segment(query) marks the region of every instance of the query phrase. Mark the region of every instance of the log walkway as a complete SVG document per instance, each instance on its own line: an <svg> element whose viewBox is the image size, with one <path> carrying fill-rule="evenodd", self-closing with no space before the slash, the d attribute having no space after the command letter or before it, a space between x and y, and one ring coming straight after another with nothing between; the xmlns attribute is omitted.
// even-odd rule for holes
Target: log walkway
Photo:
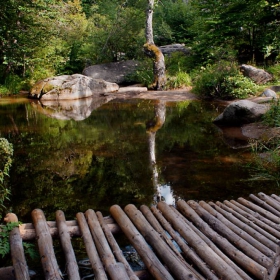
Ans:
<svg viewBox="0 0 280 280"><path fill-rule="evenodd" d="M37 240L45 280L52 280L63 279L53 248L53 238L59 238L61 246L65 256L65 270L67 274L64 279L76 280L81 279L74 250L71 241L72 237L81 237L94 274L94 279L130 280L143 279L180 279L184 280L207 279L217 280L222 279L234 280L241 279L276 279L280 264L280 196L260 193L256 196L250 194L249 199L239 198L235 200L220 202L189 201L179 200L175 207L168 205L164 202L159 202L157 206L148 207L143 205L138 209L132 204L127 205L124 209L117 205L113 205L110 209L111 217L103 217L101 213L90 209L83 213L77 213L75 221L66 221L63 212L58 209L55 222L46 221L43 211L39 209L33 210L32 217L33 223L25 224L13 229L10 235L11 254L13 266L6 268L0 268L0 279L13 279L24 280L30 277L22 243L23 240ZM118 232L125 234L131 245L135 248L146 268L146 272L134 272L127 262L113 235Z"/></svg>

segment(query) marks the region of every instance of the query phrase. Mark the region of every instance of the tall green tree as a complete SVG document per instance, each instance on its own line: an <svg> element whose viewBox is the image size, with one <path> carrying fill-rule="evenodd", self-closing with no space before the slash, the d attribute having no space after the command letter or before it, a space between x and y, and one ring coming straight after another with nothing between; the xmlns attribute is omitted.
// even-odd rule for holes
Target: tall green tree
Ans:
<svg viewBox="0 0 280 280"><path fill-rule="evenodd" d="M91 63L95 63L115 61L125 59L133 59L138 57L141 53L144 41L145 15L145 9L142 0L129 0L125 1L115 0L106 0L102 1L96 1L94 8L95 8L95 12L90 15L88 31L89 37L84 43L83 48L85 54L89 56Z"/></svg>
<svg viewBox="0 0 280 280"><path fill-rule="evenodd" d="M60 0L56 1L52 0L37 0L31 1L13 0L7 0L0 8L0 19L3 23L0 29L1 46L0 47L0 58L2 77L10 73L15 73L24 77L32 76L36 79L57 73L64 71L65 65L71 64L74 58L78 56L75 52L77 46L83 39L87 23L86 18L82 10L81 4L80 0L72 0L66 1Z"/></svg>
<svg viewBox="0 0 280 280"><path fill-rule="evenodd" d="M269 1L261 0L234 0L230 1L222 0L211 0L207 1L197 0L191 0L191 6L196 14L194 25L191 27L196 34L194 45L197 51L201 53L205 61L215 59L219 59L231 51L235 51L238 55L240 62L244 62L249 61L259 63L263 63L265 58L279 53L279 22L280 14L278 1L273 0Z"/></svg>

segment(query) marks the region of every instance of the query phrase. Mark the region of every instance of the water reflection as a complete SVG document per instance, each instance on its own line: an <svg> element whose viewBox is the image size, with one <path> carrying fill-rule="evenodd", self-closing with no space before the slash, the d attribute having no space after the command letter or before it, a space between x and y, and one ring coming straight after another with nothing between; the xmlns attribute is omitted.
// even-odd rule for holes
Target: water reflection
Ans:
<svg viewBox="0 0 280 280"><path fill-rule="evenodd" d="M149 152L149 156L150 166L152 171L153 177L153 184L155 191L154 201L157 202L164 200L169 204L174 204L176 198L173 198L172 193L170 186L160 184L160 169L157 165L156 158L156 134L159 129L164 125L166 116L166 101L157 101L154 107L154 117L150 120L146 122L146 130L148 137Z"/></svg>
<svg viewBox="0 0 280 280"><path fill-rule="evenodd" d="M274 191L278 187L271 185L266 186L257 182L253 184L248 182L248 172L244 166L250 159L250 151L245 149L234 150L225 144L216 126L211 123L218 113L210 104L194 101L166 103L155 101L143 101L135 100L113 100L93 110L89 116L83 120L54 118L52 113L47 114L33 104L26 103L6 104L0 106L0 137L6 137L14 146L14 162L11 172L10 183L12 190L10 209L19 214L21 221L30 220L30 211L35 208L42 208L49 219L53 219L56 209L64 210L67 218L73 218L77 212L89 209L101 210L105 216L112 204L118 204L122 207L132 202L137 206L144 204L149 205L153 203L156 188L160 196L173 203L175 198L206 200L215 199L219 200L235 198L259 191Z"/></svg>
<svg viewBox="0 0 280 280"><path fill-rule="evenodd" d="M103 97L91 97L82 99L72 100L46 100L34 101L31 103L35 110L49 117L55 118L61 120L71 120L80 121L84 120L90 116L93 110L95 110L104 104L108 102L114 98L113 96L105 96Z"/></svg>

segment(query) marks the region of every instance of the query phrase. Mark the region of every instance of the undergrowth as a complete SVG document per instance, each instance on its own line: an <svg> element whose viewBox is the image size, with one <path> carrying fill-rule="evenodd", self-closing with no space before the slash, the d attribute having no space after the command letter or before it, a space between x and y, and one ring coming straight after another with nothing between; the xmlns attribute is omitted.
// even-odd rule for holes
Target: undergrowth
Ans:
<svg viewBox="0 0 280 280"><path fill-rule="evenodd" d="M9 240L10 232L16 227L17 227L22 223L18 222L10 222L12 223L8 223L5 225L0 225L0 256L2 259L10 253L10 244ZM32 259L36 259L38 256L38 254L36 250L35 249L35 245L31 243L23 242L24 251L26 255L30 257Z"/></svg>
<svg viewBox="0 0 280 280"><path fill-rule="evenodd" d="M251 180L256 181L254 180L263 181L271 181L275 182L279 187L280 183L280 172L279 174L280 166L280 139L277 137L273 137L265 141L256 140L251 142L251 146L253 153L254 161L254 165L250 167Z"/></svg>
<svg viewBox="0 0 280 280"><path fill-rule="evenodd" d="M194 85L193 92L201 96L206 98L229 99L234 99L238 98L240 99L248 97L250 95L254 95L258 91L259 87L253 81L246 77L241 74L237 65L233 63L229 63L225 61L222 61L217 64L209 65L205 67L201 67L200 70L193 73L194 79Z"/></svg>

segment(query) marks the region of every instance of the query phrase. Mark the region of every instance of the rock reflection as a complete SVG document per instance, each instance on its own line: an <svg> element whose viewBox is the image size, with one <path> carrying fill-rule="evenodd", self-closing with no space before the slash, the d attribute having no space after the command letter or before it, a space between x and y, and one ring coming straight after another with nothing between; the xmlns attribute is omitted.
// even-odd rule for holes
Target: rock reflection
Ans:
<svg viewBox="0 0 280 280"><path fill-rule="evenodd" d="M100 107L114 98L113 96L106 96L102 97L91 97L82 99L72 100L59 100L53 101L55 100L33 101L31 104L38 112L48 116L49 117L61 120L71 120L80 121L84 120L90 116L93 110L95 110Z"/></svg>
<svg viewBox="0 0 280 280"><path fill-rule="evenodd" d="M239 149L246 148L250 147L249 141L248 143L249 138L243 135L241 127L231 127L221 126L217 126L218 130L221 134L224 142L226 144L233 149Z"/></svg>

